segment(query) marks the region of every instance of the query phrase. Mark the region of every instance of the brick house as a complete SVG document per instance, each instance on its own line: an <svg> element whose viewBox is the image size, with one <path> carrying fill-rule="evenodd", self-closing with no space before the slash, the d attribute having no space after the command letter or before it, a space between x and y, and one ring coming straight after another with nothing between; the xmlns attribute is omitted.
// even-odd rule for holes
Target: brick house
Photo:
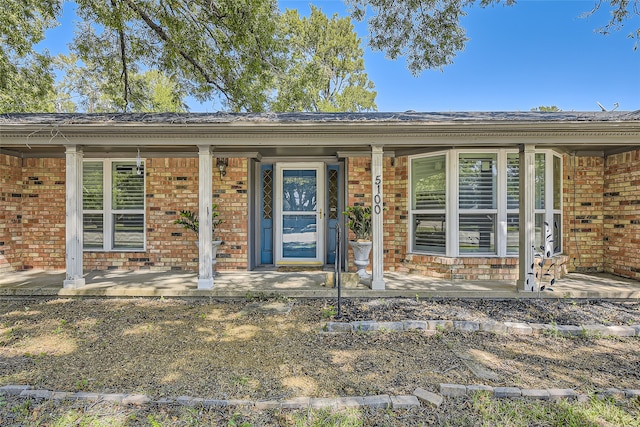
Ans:
<svg viewBox="0 0 640 427"><path fill-rule="evenodd" d="M213 287L210 207L215 202L223 222L218 231L225 244L218 250L216 270L249 270L291 265L319 266L335 262L336 228L344 227L343 209L350 205L373 206L372 289L384 289L384 271L399 271L452 280L513 280L520 290L531 290L527 280L530 262L519 263L519 258L533 260L535 247L545 246L556 262L557 272L605 272L640 280L640 112L484 113L409 113L281 114L115 114L107 115L17 114L0 115L0 272L30 269L66 270L65 287L82 288L86 271L114 269L197 270L199 289ZM181 209L194 210L202 217L199 238L172 223Z"/></svg>

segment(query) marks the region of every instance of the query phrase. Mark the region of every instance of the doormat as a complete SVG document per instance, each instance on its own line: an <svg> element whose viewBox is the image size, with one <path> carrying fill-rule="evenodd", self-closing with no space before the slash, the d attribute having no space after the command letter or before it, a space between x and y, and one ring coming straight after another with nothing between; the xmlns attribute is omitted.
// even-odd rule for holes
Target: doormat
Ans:
<svg viewBox="0 0 640 427"><path fill-rule="evenodd" d="M276 271L279 272L320 272L324 270L325 269L321 266L278 266Z"/></svg>

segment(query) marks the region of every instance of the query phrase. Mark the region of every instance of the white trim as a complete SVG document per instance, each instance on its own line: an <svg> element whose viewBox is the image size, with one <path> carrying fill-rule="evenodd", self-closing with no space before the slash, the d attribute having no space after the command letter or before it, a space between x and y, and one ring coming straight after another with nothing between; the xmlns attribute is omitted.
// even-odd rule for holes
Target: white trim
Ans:
<svg viewBox="0 0 640 427"><path fill-rule="evenodd" d="M560 190L559 188L560 196L559 198L560 202L560 206L557 210L552 203L552 220L551 224L554 224L554 215L560 214L560 231L558 235L561 240L560 245L560 251L556 253L562 253L564 250L563 231L563 218L564 206L563 187L564 167L563 158L564 157L553 151L551 152L552 156L552 168L553 166L553 159L558 157L560 164L560 168L559 172L560 178ZM552 191L554 191L553 183L552 181L551 186ZM554 245L554 248L558 245ZM553 254L556 254L555 250Z"/></svg>
<svg viewBox="0 0 640 427"><path fill-rule="evenodd" d="M373 237L372 252L372 271L371 290L385 290L384 271L383 265L384 263L384 232L383 228L384 214L384 195L383 156L383 147L379 146L371 146L371 181L372 189L371 193L372 197L372 233Z"/></svg>
<svg viewBox="0 0 640 427"><path fill-rule="evenodd" d="M66 208L66 221L65 226L66 242L65 251L66 273L66 278L63 283L64 288L76 289L85 285L85 280L83 276L83 252L82 207L83 203L82 190L83 151L73 144L66 147L65 156L66 178L66 193L65 198Z"/></svg>
<svg viewBox="0 0 640 427"><path fill-rule="evenodd" d="M496 238L495 248L498 257L505 257L507 254L507 175L507 152L504 150L500 150L497 154L497 160L496 164L497 170L496 182L497 190L496 209L497 207L495 228Z"/></svg>
<svg viewBox="0 0 640 427"><path fill-rule="evenodd" d="M325 232L326 205L325 200L325 176L326 164L322 162L280 162L274 163L274 221L273 225L274 229L274 265L324 265L326 258L325 243L326 239ZM283 170L301 170L299 169L312 170L316 170L316 211L301 211L300 214L310 216L316 214L316 258L285 258L282 253L283 235L282 223L283 217L283 194L282 190Z"/></svg>
<svg viewBox="0 0 640 427"><path fill-rule="evenodd" d="M421 214L443 214L448 218L448 213L446 208L429 210L419 209L414 209L413 178L413 160L424 158L444 156L445 162L445 194L446 199L445 206L450 206L456 203L457 199L453 197L450 188L451 183L450 174L446 172L447 170L451 170L449 150L417 155L408 157L408 168L407 193L409 196L407 209L409 213L408 218L408 236L414 236L415 232L415 222L413 219L414 215ZM452 227L447 218L446 226L445 249L445 253L438 253L434 252L428 254L436 256L452 256L450 250L453 246L449 244L451 237ZM411 237L407 239L407 253L427 254L427 252L415 250L413 245L414 239Z"/></svg>
<svg viewBox="0 0 640 427"><path fill-rule="evenodd" d="M212 221L212 186L213 158L212 147L207 145L201 145L198 152L199 166L199 186L198 190L199 202L199 230L198 234L199 238L198 242L199 254L198 278L197 289L212 289L214 285L213 272Z"/></svg>
<svg viewBox="0 0 640 427"><path fill-rule="evenodd" d="M447 226L446 237L446 256L451 257L457 257L459 252L458 247L459 234L458 233L459 222L458 209L458 188L459 190L458 180L459 174L457 166L458 162L456 150L450 150L446 152L446 189L447 199L445 209L445 218Z"/></svg>
<svg viewBox="0 0 640 427"><path fill-rule="evenodd" d="M519 275L516 286L518 290L527 291L533 291L534 287L530 280L527 285L527 279L531 273L530 269L534 259L535 229L535 193L536 163L535 157L537 153L534 146L530 145L523 145L519 151L519 250Z"/></svg>

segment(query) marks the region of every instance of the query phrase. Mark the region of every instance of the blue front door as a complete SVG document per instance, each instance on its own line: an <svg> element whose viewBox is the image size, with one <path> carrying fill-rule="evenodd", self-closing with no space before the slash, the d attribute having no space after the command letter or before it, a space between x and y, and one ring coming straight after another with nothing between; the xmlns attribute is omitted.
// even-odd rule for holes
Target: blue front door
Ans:
<svg viewBox="0 0 640 427"><path fill-rule="evenodd" d="M320 162L280 163L275 165L275 214L274 233L275 237L274 254L276 265L324 265L326 256L325 252L324 229L325 199L324 186L325 164Z"/></svg>
<svg viewBox="0 0 640 427"><path fill-rule="evenodd" d="M274 212L273 203L273 165L267 164L261 165L260 182L261 195L260 200L260 264L267 265L273 264L273 216Z"/></svg>
<svg viewBox="0 0 640 427"><path fill-rule="evenodd" d="M340 222L342 209L341 170L339 165L328 165L318 162L290 163L262 164L260 171L260 265L321 265L325 263L331 264L335 263L336 228Z"/></svg>

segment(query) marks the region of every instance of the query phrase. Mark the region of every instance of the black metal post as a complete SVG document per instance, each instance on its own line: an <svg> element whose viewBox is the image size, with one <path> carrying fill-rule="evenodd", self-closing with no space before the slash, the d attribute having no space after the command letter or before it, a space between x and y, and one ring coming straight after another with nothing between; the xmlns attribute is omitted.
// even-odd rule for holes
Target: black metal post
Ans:
<svg viewBox="0 0 640 427"><path fill-rule="evenodd" d="M335 265L334 269L335 271L334 276L337 288L338 293L337 310L336 319L341 319L341 250L340 252L341 245L340 224L336 228L336 237L335 260Z"/></svg>

